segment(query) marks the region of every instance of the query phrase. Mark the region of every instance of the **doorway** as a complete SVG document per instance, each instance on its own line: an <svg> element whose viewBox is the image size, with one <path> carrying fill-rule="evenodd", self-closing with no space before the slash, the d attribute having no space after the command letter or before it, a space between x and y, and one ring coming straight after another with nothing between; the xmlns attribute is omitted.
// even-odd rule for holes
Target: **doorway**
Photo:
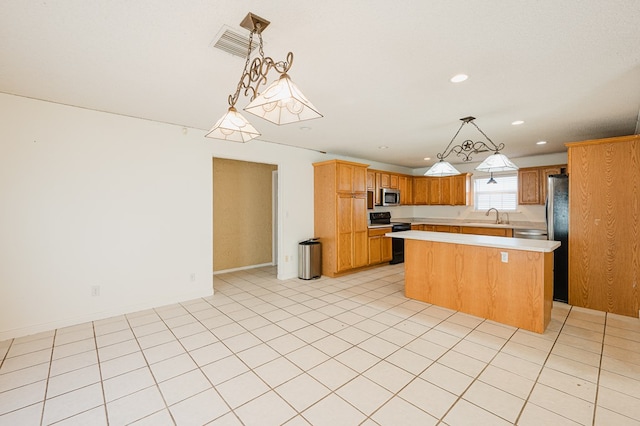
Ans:
<svg viewBox="0 0 640 426"><path fill-rule="evenodd" d="M277 175L277 165L218 158L213 158L213 274L275 264L277 256Z"/></svg>

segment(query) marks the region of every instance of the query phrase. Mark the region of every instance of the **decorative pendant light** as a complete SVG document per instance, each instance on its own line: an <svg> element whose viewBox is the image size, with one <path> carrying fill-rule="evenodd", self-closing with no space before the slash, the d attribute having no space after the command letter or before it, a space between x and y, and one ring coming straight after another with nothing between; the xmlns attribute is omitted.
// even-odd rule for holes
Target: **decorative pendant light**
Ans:
<svg viewBox="0 0 640 426"><path fill-rule="evenodd" d="M247 54L244 69L237 86L235 93L228 97L229 108L227 113L221 118L205 136L212 138L241 142L246 142L261 135L234 107L242 90L250 99L250 103L244 110L279 125L323 117L290 79L287 73L290 69L293 61L293 53L289 52L285 61L276 62L270 57L264 57L262 31L271 23L249 12L240 25L244 28L249 29L250 33ZM258 91L259 87L267 82L267 76L272 69L281 74L279 79L267 87L261 95ZM259 55L250 64L250 59L255 33L259 39Z"/></svg>
<svg viewBox="0 0 640 426"><path fill-rule="evenodd" d="M433 165L425 174L427 176L448 176L460 174L450 163L443 160L452 153L462 158L462 162L467 162L472 161L472 154L490 151L495 151L477 167L476 170L490 173L495 172L518 170L518 167L499 151L506 146L502 143L496 145L473 121L475 117L470 116L459 119L463 122L460 127L443 152L438 154L437 157L440 161ZM488 143L483 141L464 140L461 144L452 146L452 144L464 126L470 123L487 139ZM493 175L488 183L492 183Z"/></svg>
<svg viewBox="0 0 640 426"><path fill-rule="evenodd" d="M237 142L246 142L261 135L241 114L240 115L232 105L228 110L228 111L213 127L205 136L206 137L220 139Z"/></svg>
<svg viewBox="0 0 640 426"><path fill-rule="evenodd" d="M431 167L425 174L427 176L435 176L440 177L457 175L461 173L456 169L450 163L441 159Z"/></svg>

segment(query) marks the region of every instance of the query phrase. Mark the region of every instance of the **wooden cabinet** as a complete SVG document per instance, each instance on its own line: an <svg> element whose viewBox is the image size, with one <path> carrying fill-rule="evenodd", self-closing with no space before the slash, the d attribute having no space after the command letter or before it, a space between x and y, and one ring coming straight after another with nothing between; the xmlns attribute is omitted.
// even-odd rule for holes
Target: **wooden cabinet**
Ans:
<svg viewBox="0 0 640 426"><path fill-rule="evenodd" d="M391 227L387 228L381 228L369 229L368 235L369 237L369 265L372 265L390 261L392 258L392 242L391 238L385 236L386 233L391 232Z"/></svg>
<svg viewBox="0 0 640 426"><path fill-rule="evenodd" d="M569 200L569 304L638 318L640 304L640 135L629 136L587 141L568 144Z"/></svg>
<svg viewBox="0 0 640 426"><path fill-rule="evenodd" d="M518 174L518 204L545 204L547 192L547 176L554 174L559 174L565 170L566 165L558 165L554 166L550 166L523 168L519 169Z"/></svg>
<svg viewBox="0 0 640 426"><path fill-rule="evenodd" d="M342 272L367 265L368 261L368 232L366 216L366 194L353 194L339 193L337 196L338 204L337 225L338 234L337 237L337 267L335 272Z"/></svg>
<svg viewBox="0 0 640 426"><path fill-rule="evenodd" d="M414 177L413 180L413 192L412 190L413 198L413 205L427 205L429 200L429 182L428 178L424 177Z"/></svg>
<svg viewBox="0 0 640 426"><path fill-rule="evenodd" d="M336 169L337 185L334 191L349 193L366 192L367 185L366 166L358 165L357 163L341 162L336 161L335 164Z"/></svg>
<svg viewBox="0 0 640 426"><path fill-rule="evenodd" d="M398 180L399 176L396 174L388 172L376 172L376 178L380 188L385 188L398 189Z"/></svg>
<svg viewBox="0 0 640 426"><path fill-rule="evenodd" d="M322 246L322 275L334 276L368 264L367 198L366 194L367 182L367 165L339 160L332 160L314 164L314 221L315 237L320 239Z"/></svg>
<svg viewBox="0 0 640 426"><path fill-rule="evenodd" d="M375 172L371 170L367 170L366 179L367 185L367 190L370 191L375 191L376 187L376 181Z"/></svg>
<svg viewBox="0 0 640 426"><path fill-rule="evenodd" d="M451 194L451 205L467 205L471 204L470 178L470 174L465 173L451 177L452 181Z"/></svg>
<svg viewBox="0 0 640 426"><path fill-rule="evenodd" d="M400 191L401 205L412 205L413 203L412 185L413 179L411 176L400 175L398 178L398 187Z"/></svg>
<svg viewBox="0 0 640 426"><path fill-rule="evenodd" d="M547 197L548 177L551 175L560 174L566 172L566 165L559 166L546 166L541 168L540 175L541 180L540 191L540 203L545 205Z"/></svg>
<svg viewBox="0 0 640 426"><path fill-rule="evenodd" d="M540 204L540 170L537 168L523 168L518 171L518 199L519 204Z"/></svg>
<svg viewBox="0 0 640 426"><path fill-rule="evenodd" d="M436 232L461 233L468 234L484 235L495 236L512 237L514 231L510 228L502 228L484 227L457 225L435 224L424 224L420 225L412 225L412 230L416 230Z"/></svg>
<svg viewBox="0 0 640 426"><path fill-rule="evenodd" d="M470 234L491 236L512 237L513 235L513 229L509 228L503 228L481 227L473 227L461 226L460 232L464 234Z"/></svg>
<svg viewBox="0 0 640 426"><path fill-rule="evenodd" d="M468 205L470 202L470 174L465 173L460 175L445 177L415 177L413 181L414 189L413 193L414 197L414 204L429 205Z"/></svg>

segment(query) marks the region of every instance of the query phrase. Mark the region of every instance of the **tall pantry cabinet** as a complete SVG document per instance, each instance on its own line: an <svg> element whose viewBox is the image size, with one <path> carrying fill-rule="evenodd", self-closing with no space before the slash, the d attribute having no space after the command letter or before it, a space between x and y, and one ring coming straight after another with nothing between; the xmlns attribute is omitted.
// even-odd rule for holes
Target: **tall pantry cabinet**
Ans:
<svg viewBox="0 0 640 426"><path fill-rule="evenodd" d="M315 237L320 239L322 246L322 274L333 277L348 270L368 265L367 183L367 165L339 160L331 160L319 163L314 163L314 194L315 214L314 219Z"/></svg>
<svg viewBox="0 0 640 426"><path fill-rule="evenodd" d="M638 318L640 305L640 135L568 143L569 179L569 304Z"/></svg>

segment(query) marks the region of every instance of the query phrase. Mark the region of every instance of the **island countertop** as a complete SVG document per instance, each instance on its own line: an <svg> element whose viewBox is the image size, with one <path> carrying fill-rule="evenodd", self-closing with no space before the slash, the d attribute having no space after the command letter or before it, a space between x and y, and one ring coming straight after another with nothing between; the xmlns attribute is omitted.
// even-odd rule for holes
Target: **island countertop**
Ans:
<svg viewBox="0 0 640 426"><path fill-rule="evenodd" d="M505 249L539 252L552 252L560 246L560 242L551 240L536 240L516 238L477 235L440 232L418 231L402 231L400 232L386 233L385 236L389 237L416 240L476 246Z"/></svg>

